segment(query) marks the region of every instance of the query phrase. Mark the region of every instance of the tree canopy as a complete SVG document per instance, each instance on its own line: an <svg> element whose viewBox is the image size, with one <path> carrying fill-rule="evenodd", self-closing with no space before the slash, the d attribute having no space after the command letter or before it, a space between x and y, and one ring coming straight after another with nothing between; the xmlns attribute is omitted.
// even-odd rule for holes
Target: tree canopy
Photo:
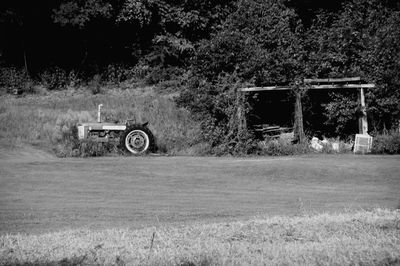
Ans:
<svg viewBox="0 0 400 266"><path fill-rule="evenodd" d="M194 51L194 45L200 40L209 38L210 34L218 29L233 6L233 1L226 0L222 1L190 1L180 0L174 1L152 0L67 0L31 2L27 1L12 1L4 0L0 5L0 27L3 41L0 45L2 53L2 60L9 64L21 64L21 51L25 50L28 57L28 63L36 65L32 70L51 64L72 68L83 67L82 62L89 65L103 66L112 63L124 63L135 64L144 57L151 54L156 63L169 64L182 64Z"/></svg>

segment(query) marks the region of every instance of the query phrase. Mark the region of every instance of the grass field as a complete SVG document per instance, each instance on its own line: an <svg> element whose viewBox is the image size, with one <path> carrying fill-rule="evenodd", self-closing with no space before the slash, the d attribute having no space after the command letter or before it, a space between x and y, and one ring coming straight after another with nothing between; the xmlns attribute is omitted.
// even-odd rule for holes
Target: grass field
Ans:
<svg viewBox="0 0 400 266"><path fill-rule="evenodd" d="M0 265L400 265L400 211L396 210L400 197L399 156L313 155L290 157L236 158L184 157L141 157L62 158L35 149L3 149L0 154Z"/></svg>
<svg viewBox="0 0 400 266"><path fill-rule="evenodd" d="M0 153L0 233L16 232L39 233L78 228L99 229L113 227L128 227L137 228L163 223L228 220L260 214L277 215L293 215L301 213L313 213L351 209L382 207L393 209L398 206L400 197L400 156L313 155L293 157L235 158L148 156L144 157L60 158L34 149L14 150L3 149Z"/></svg>

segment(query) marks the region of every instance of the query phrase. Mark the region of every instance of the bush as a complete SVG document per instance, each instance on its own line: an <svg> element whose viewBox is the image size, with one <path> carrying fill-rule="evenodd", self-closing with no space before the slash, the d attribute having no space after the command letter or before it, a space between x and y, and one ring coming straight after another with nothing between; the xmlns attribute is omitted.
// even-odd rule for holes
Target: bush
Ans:
<svg viewBox="0 0 400 266"><path fill-rule="evenodd" d="M193 78L191 82L176 100L179 106L187 108L191 113L194 119L199 122L201 133L197 139L197 143L209 143L213 153L218 155L227 154L248 154L254 152L257 145L253 142L254 136L246 130L239 130L241 121L238 118L238 108L242 108L243 112L243 117L246 115L248 106L242 93L238 92L237 89L240 85L240 81L235 73L231 75L220 75L215 83L199 78Z"/></svg>
<svg viewBox="0 0 400 266"><path fill-rule="evenodd" d="M58 67L54 67L54 68L50 70L50 69L46 70L39 75L40 80L43 85L49 90L57 90L64 89L69 83L68 76L65 70L62 69Z"/></svg>
<svg viewBox="0 0 400 266"><path fill-rule="evenodd" d="M153 85L161 83L175 81L179 81L180 77L184 74L184 70L178 67L162 67L156 66L158 67L151 67L145 78L145 82L150 85Z"/></svg>
<svg viewBox="0 0 400 266"><path fill-rule="evenodd" d="M77 72L73 70L71 71L70 71L67 78L69 83L68 85L72 87L78 86L81 82L81 79L79 77Z"/></svg>
<svg viewBox="0 0 400 266"><path fill-rule="evenodd" d="M379 154L400 154L400 133L394 133L390 134L378 135L374 137L372 147L372 153Z"/></svg>
<svg viewBox="0 0 400 266"><path fill-rule="evenodd" d="M259 143L259 147L262 154L273 155L271 156L292 155L303 154L308 153L311 151L308 143L300 143L294 144L283 139L272 139L274 140L267 141L263 141Z"/></svg>
<svg viewBox="0 0 400 266"><path fill-rule="evenodd" d="M88 82L88 87L92 93L93 95L98 94L102 92L102 80L101 75L96 74L96 75L93 76L92 80Z"/></svg>
<svg viewBox="0 0 400 266"><path fill-rule="evenodd" d="M0 86L4 89L6 93L10 93L17 94L24 92L32 92L33 86L33 82L27 74L24 69L19 69L12 67L7 67L9 68L2 67L4 68L0 68Z"/></svg>
<svg viewBox="0 0 400 266"><path fill-rule="evenodd" d="M126 80L127 80L131 79L135 77L135 69L131 67L123 65L124 64L110 64L103 73L102 75L102 79L107 82L113 84L118 84Z"/></svg>
<svg viewBox="0 0 400 266"><path fill-rule="evenodd" d="M215 147L211 150L211 154L212 153L219 156L220 155L230 154L231 155L248 155L257 153L259 149L257 141L256 141L253 133L247 130L238 130L237 134L233 132L237 131L235 130L231 133L234 133L227 136L225 141L224 141L219 145Z"/></svg>

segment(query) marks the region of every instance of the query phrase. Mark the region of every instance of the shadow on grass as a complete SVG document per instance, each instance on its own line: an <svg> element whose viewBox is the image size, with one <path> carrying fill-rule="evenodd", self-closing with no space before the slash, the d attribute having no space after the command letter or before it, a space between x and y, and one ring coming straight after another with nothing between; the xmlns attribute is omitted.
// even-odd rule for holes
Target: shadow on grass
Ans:
<svg viewBox="0 0 400 266"><path fill-rule="evenodd" d="M65 258L59 261L41 261L22 263L12 263L7 265L18 266L67 266L90 265L102 265L104 264L90 259L85 255L79 257L75 256L71 258ZM176 265L183 266L208 266L212 264L211 259L205 258L198 262L193 262L189 260L184 260ZM129 263L125 263L118 255L113 265L118 266L122 266L129 265ZM145 265L162 265L164 264L159 262L155 263L149 262Z"/></svg>
<svg viewBox="0 0 400 266"><path fill-rule="evenodd" d="M101 265L98 263L88 261L87 256L85 255L83 256L78 256L80 257L75 256L71 258L65 258L59 261L37 261L33 262L21 263L10 264L10 265L21 266L65 266L86 265ZM125 263L121 264L115 264L118 265L125 265Z"/></svg>

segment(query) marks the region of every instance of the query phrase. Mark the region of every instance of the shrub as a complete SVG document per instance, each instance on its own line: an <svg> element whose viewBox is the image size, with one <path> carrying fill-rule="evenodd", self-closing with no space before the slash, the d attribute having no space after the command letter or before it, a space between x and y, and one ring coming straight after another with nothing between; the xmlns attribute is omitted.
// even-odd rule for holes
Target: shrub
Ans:
<svg viewBox="0 0 400 266"><path fill-rule="evenodd" d="M259 148L262 154L266 154L274 156L289 155L305 154L311 151L308 143L298 143L294 144L283 139L272 139L274 140L267 141L263 141L259 143Z"/></svg>
<svg viewBox="0 0 400 266"><path fill-rule="evenodd" d="M102 75L102 79L107 82L113 84L119 84L119 83L132 78L135 77L135 69L131 67L123 65L124 64L110 64L103 73Z"/></svg>
<svg viewBox="0 0 400 266"><path fill-rule="evenodd" d="M89 140L80 141L79 144L79 149L75 151L75 155L73 152L72 156L93 157L99 156L103 156L109 154L116 154L120 153L120 151L118 147L119 143L117 142L100 142L88 139Z"/></svg>
<svg viewBox="0 0 400 266"><path fill-rule="evenodd" d="M94 95L98 94L102 92L102 80L101 75L97 74L93 76L92 80L88 83L88 87L92 93Z"/></svg>
<svg viewBox="0 0 400 266"><path fill-rule="evenodd" d="M156 66L158 67L151 67L145 78L145 82L150 85L152 85L170 81L179 81L179 77L180 77L184 74L184 70L182 68L176 67L162 67Z"/></svg>
<svg viewBox="0 0 400 266"><path fill-rule="evenodd" d="M213 153L218 155L227 154L248 154L254 152L257 146L254 141L254 136L246 130L240 130L241 125L239 124L238 113L239 107L243 110L242 114L244 119L245 115L246 117L248 105L244 95L236 89L241 86L240 80L235 73L231 75L220 75L216 82L210 82L204 79L198 78L193 78L189 84L176 100L179 106L187 108L191 113L194 119L200 123L201 133L197 139L198 143L208 142L212 149Z"/></svg>
<svg viewBox="0 0 400 266"><path fill-rule="evenodd" d="M374 137L372 147L372 153L379 154L400 154L400 133L394 133L390 134L378 135Z"/></svg>
<svg viewBox="0 0 400 266"><path fill-rule="evenodd" d="M330 93L331 99L329 103L323 105L324 109L323 111L324 115L327 119L325 126L330 130L334 130L336 135L343 137L352 135L357 129L357 118L359 110L358 109L358 104L355 93L347 95L343 93Z"/></svg>
<svg viewBox="0 0 400 266"><path fill-rule="evenodd" d="M259 148L254 136L251 131L245 130L238 130L236 134L234 129L233 134L228 135L225 141L224 141L219 145L213 148L210 152L216 155L223 155L227 154L234 155L248 155L257 153Z"/></svg>
<svg viewBox="0 0 400 266"><path fill-rule="evenodd" d="M137 63L131 71L132 73L132 79L133 77L136 81L143 80L144 80L148 74L152 71L152 68L146 63L142 61L141 61Z"/></svg>
<svg viewBox="0 0 400 266"><path fill-rule="evenodd" d="M18 94L24 92L32 92L33 86L33 82L27 74L24 69L19 69L12 67L7 67L9 68L2 67L4 68L0 68L0 86L4 89L6 93L11 93Z"/></svg>
<svg viewBox="0 0 400 266"><path fill-rule="evenodd" d="M49 90L56 90L63 89L69 84L68 80L68 76L65 70L62 69L58 67L53 67L55 68L45 70L45 71L40 74L39 73L39 78L43 85Z"/></svg>
<svg viewBox="0 0 400 266"><path fill-rule="evenodd" d="M75 71L73 70L69 72L68 77L68 83L69 81L68 85L71 87L74 87L79 85L81 83L81 79L79 77L78 73Z"/></svg>

